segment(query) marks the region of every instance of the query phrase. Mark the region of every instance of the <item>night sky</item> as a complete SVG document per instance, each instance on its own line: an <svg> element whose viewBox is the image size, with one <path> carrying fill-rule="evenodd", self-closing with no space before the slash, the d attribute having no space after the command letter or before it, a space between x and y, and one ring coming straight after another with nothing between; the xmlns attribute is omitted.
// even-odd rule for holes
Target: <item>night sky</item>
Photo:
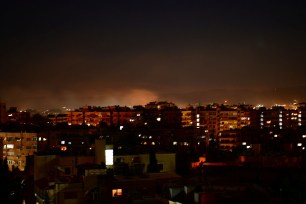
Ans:
<svg viewBox="0 0 306 204"><path fill-rule="evenodd" d="M199 103L203 104L227 100L231 103L241 103L270 105L274 103L287 103L296 100L306 102L306 1L227 1L173 1L169 0L159 1L66 1L18 1L10 0L1 3L0 60L1 71L0 78L0 100L7 103L7 106L16 106L20 108L52 108L65 106L76 108L85 105L105 106L110 105L143 105L151 101L160 100L172 101L180 106Z"/></svg>

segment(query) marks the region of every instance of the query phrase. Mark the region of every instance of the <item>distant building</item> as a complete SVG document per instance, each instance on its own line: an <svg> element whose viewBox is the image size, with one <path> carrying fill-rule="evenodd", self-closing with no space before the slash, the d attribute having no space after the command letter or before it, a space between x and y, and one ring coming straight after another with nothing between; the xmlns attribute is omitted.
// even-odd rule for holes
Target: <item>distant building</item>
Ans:
<svg viewBox="0 0 306 204"><path fill-rule="evenodd" d="M13 123L24 124L29 124L30 122L31 117L30 112L24 111L19 111L18 112L17 107L10 107L8 111L7 112L7 122Z"/></svg>

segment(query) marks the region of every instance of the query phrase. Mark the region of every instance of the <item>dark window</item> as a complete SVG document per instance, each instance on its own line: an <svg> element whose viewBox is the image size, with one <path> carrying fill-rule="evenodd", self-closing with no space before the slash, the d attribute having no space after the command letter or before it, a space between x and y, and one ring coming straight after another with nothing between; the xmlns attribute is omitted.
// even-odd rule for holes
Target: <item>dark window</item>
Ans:
<svg viewBox="0 0 306 204"><path fill-rule="evenodd" d="M70 167L66 167L65 169L65 173L66 175L70 175L71 173L71 168Z"/></svg>
<svg viewBox="0 0 306 204"><path fill-rule="evenodd" d="M69 192L64 192L64 199L74 199L78 198L78 193L75 191L67 191Z"/></svg>

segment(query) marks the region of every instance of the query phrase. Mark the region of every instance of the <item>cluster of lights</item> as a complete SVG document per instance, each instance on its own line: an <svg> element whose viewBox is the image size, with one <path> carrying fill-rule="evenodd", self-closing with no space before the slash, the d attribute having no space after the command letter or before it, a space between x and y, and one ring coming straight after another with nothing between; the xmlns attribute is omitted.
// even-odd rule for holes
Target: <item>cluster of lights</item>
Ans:
<svg viewBox="0 0 306 204"><path fill-rule="evenodd" d="M279 126L281 130L282 128L282 111L280 111L279 116Z"/></svg>
<svg viewBox="0 0 306 204"><path fill-rule="evenodd" d="M247 142L242 142L242 144L244 147L245 145L247 149L249 149L253 146L250 145L247 145Z"/></svg>
<svg viewBox="0 0 306 204"><path fill-rule="evenodd" d="M189 146L189 143L187 142L182 142L181 145L185 146ZM173 141L173 146L177 146L178 144L178 142L177 141ZM198 142L198 144L199 144L199 143Z"/></svg>
<svg viewBox="0 0 306 204"><path fill-rule="evenodd" d="M196 122L197 120L197 128L200 128L200 114L197 114L196 117L197 117Z"/></svg>

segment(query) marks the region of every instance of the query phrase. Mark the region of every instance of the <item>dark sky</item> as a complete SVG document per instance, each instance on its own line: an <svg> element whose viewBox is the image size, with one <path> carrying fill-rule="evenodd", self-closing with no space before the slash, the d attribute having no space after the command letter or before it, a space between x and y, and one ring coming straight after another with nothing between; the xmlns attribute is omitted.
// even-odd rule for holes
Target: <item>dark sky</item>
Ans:
<svg viewBox="0 0 306 204"><path fill-rule="evenodd" d="M241 1L216 0L202 1L145 1L56 1L11 1L1 2L1 25L0 36L1 53L0 98L10 106L17 106L21 108L49 108L65 106L76 108L86 104L99 106L114 105L130 105L143 104L155 100L168 100L180 105L200 103L223 102L225 99L232 103L266 104L291 102L295 99L306 102L306 1Z"/></svg>

